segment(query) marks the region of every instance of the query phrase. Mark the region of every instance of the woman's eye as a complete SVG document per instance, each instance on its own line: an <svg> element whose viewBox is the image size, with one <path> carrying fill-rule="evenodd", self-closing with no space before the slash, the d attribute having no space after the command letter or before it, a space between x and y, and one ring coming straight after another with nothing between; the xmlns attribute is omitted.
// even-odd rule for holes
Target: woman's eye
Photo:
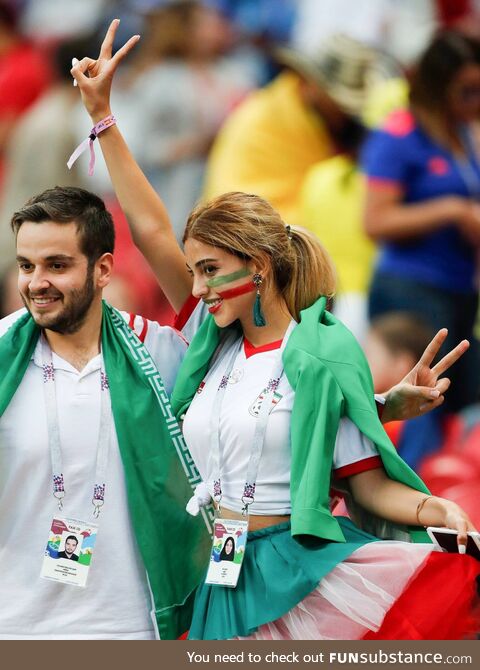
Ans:
<svg viewBox="0 0 480 670"><path fill-rule="evenodd" d="M214 266L205 266L204 271L206 275L210 275L215 273L217 270L218 269Z"/></svg>

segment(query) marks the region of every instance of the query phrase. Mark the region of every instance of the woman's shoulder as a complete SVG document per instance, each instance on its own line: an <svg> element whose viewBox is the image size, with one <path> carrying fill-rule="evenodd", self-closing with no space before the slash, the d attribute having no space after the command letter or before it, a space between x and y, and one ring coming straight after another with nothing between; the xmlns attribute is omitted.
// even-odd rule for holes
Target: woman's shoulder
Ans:
<svg viewBox="0 0 480 670"><path fill-rule="evenodd" d="M365 358L359 343L351 331L329 311L325 309L325 302L319 301L301 313L301 320L292 333L286 353L289 350L293 356L306 355L310 360L311 364L315 364L314 360L323 365L336 364L341 366L364 364Z"/></svg>
<svg viewBox="0 0 480 670"><path fill-rule="evenodd" d="M302 312L302 319L293 332L284 353L284 367L289 381L296 393L304 387L310 393L321 390L328 394L329 400L340 395L352 405L371 410L373 401L373 383L371 373L363 351L358 341L346 326L327 310L321 312L314 306Z"/></svg>

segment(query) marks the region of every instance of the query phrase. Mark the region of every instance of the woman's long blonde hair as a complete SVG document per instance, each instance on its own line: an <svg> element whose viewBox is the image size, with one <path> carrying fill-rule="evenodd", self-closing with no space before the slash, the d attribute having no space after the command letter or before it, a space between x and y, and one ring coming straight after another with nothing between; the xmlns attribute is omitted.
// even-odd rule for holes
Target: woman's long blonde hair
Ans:
<svg viewBox="0 0 480 670"><path fill-rule="evenodd" d="M183 240L193 238L204 243L224 250L246 261L252 261L261 265L267 256L272 268L274 284L282 294L290 313L298 322L300 311L310 306L321 296L332 297L335 290L336 277L332 261L314 234L302 228L288 228L279 215L268 202L258 196L239 192L228 192L208 202L197 205L189 216Z"/></svg>

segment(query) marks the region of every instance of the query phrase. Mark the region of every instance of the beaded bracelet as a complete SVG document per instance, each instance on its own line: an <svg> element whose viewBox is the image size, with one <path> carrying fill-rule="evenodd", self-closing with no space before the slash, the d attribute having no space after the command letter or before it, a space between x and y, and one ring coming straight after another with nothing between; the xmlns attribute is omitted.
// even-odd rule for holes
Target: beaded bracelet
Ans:
<svg viewBox="0 0 480 670"><path fill-rule="evenodd" d="M100 133L116 123L116 119L113 115L109 115L100 121L92 128L88 137L84 141L79 144L70 157L67 163L68 168L71 169L72 166L78 158L88 147L90 150L90 159L88 172L89 176L93 175L95 163L95 155L93 143L96 138Z"/></svg>

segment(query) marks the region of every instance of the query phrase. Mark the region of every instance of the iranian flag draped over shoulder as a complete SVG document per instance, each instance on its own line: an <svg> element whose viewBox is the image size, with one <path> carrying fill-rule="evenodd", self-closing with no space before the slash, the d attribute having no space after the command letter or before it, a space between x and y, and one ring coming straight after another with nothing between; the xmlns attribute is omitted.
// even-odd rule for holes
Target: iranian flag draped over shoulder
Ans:
<svg viewBox="0 0 480 670"><path fill-rule="evenodd" d="M103 302L102 351L109 383L114 421L125 474L129 508L139 548L143 559L152 593L159 632L162 639L175 639L188 629L196 587L204 575L210 548L207 514L195 518L186 513L185 506L199 477L170 406L161 378L149 353L117 311ZM28 313L17 320L0 339L0 416L4 413L23 378L41 332Z"/></svg>

